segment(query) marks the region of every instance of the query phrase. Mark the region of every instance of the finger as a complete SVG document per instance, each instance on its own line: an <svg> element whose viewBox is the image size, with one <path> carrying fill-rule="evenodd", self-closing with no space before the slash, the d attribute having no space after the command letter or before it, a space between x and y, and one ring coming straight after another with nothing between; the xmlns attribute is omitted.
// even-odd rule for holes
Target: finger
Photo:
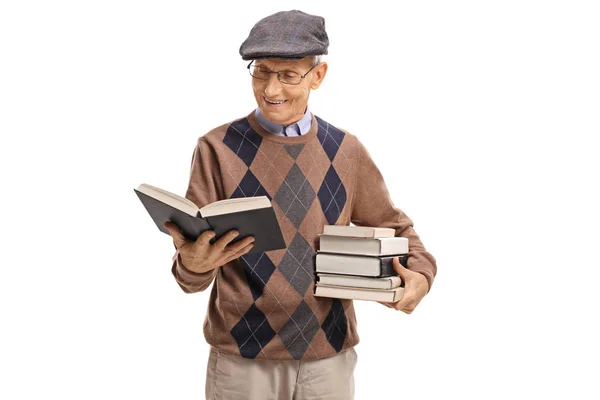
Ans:
<svg viewBox="0 0 600 400"><path fill-rule="evenodd" d="M169 221L166 221L163 225L169 232L173 239L175 243L177 248L179 248L181 243L182 245L186 240L182 233L177 225Z"/></svg>
<svg viewBox="0 0 600 400"><path fill-rule="evenodd" d="M393 305L387 302L377 301L379 303L389 308L394 308Z"/></svg>
<svg viewBox="0 0 600 400"><path fill-rule="evenodd" d="M234 253L238 253L250 244L255 242L253 241L255 241L253 236L249 236L242 239L235 243L228 245L226 249L228 249Z"/></svg>
<svg viewBox="0 0 600 400"><path fill-rule="evenodd" d="M234 239L239 235L239 232L235 230L230 230L220 237L213 245L214 246L220 249L225 249L226 246Z"/></svg>
<svg viewBox="0 0 600 400"><path fill-rule="evenodd" d="M220 260L220 264L224 264L229 262L237 258L241 255L239 251L233 251L231 248L227 247L226 249L222 250L218 257L221 261Z"/></svg>
<svg viewBox="0 0 600 400"><path fill-rule="evenodd" d="M216 236L215 232L211 230L207 230L203 232L202 232L196 240L197 243L203 246L210 245L210 240Z"/></svg>
<svg viewBox="0 0 600 400"><path fill-rule="evenodd" d="M229 262L240 257L250 251L254 245L254 243L251 243L243 248L239 251L226 259L225 263Z"/></svg>
<svg viewBox="0 0 600 400"><path fill-rule="evenodd" d="M254 246L255 243L253 242L245 246L241 249L235 254L235 258L236 258L248 253Z"/></svg>

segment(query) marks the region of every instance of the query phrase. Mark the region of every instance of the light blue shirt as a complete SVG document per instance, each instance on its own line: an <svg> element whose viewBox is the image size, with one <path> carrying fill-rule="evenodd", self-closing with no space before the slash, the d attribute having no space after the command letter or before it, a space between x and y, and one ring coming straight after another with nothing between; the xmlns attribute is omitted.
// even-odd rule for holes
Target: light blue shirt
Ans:
<svg viewBox="0 0 600 400"><path fill-rule="evenodd" d="M255 116L262 127L266 130L274 134L281 136L298 136L306 134L310 130L312 123L312 117L308 107L307 106L303 117L298 121L289 125L283 125L275 123L267 119L263 114L259 106L255 111Z"/></svg>

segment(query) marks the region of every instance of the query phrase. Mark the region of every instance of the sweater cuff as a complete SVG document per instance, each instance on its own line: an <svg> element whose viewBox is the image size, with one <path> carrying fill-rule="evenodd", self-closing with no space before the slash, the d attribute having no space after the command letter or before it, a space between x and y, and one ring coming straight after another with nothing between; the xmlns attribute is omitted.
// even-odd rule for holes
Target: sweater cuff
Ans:
<svg viewBox="0 0 600 400"><path fill-rule="evenodd" d="M187 293L199 292L205 290L212 282L217 273L217 269L201 273L191 271L183 265L179 251L177 251L173 258L173 263L172 272L176 280L182 289Z"/></svg>
<svg viewBox="0 0 600 400"><path fill-rule="evenodd" d="M210 275L211 271L203 273L194 272L188 269L184 266L182 262L180 253L177 251L174 257L174 261L176 265L176 271L178 272L179 276L183 278L187 281L191 281L204 278L208 275Z"/></svg>

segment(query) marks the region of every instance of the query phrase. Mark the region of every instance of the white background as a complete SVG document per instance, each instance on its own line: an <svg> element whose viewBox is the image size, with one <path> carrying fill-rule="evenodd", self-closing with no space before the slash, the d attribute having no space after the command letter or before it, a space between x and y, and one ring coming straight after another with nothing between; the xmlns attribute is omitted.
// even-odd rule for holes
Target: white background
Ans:
<svg viewBox="0 0 600 400"><path fill-rule="evenodd" d="M184 295L171 275L172 240L157 230L132 189L145 181L183 195L187 187L190 160L197 138L218 125L246 115L256 106L239 47L256 21L280 10L298 9L325 17L330 43L326 81L309 99L312 112L360 137L384 175L395 204L413 219L416 231L438 262L439 271L432 290L411 316L372 303L355 301L361 343L357 346L356 399L599 399L598 235L598 137L600 133L600 13L593 1L422 1L341 3L317 1L288 2L110 1L13 1L0 5L0 99L2 232L0 286L0 399L203 399L208 347L201 332L209 293Z"/></svg>

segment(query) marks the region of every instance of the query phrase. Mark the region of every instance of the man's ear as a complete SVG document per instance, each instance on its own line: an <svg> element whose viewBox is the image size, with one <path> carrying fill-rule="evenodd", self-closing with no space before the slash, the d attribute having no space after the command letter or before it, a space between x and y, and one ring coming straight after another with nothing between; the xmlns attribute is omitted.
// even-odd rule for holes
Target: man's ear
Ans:
<svg viewBox="0 0 600 400"><path fill-rule="evenodd" d="M314 90L318 88L321 84L326 74L328 67L327 63L326 62L322 62L312 70L312 78L310 86L312 90Z"/></svg>

